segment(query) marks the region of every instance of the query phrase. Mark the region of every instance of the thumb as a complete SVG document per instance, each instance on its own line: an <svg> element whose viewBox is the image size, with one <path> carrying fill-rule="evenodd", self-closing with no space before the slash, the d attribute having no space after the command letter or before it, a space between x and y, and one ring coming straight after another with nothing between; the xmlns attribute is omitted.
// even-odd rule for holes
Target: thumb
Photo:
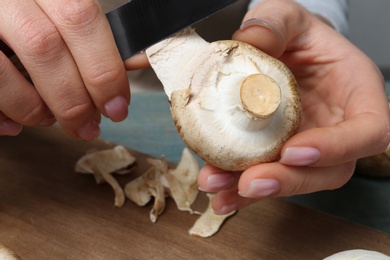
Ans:
<svg viewBox="0 0 390 260"><path fill-rule="evenodd" d="M275 0L269 1L265 0L258 4L248 11L243 20L243 22L239 29L233 34L232 38L235 40L246 42L274 57L278 58L287 50L293 47L293 42L301 35L306 32L309 27L309 22L313 20L313 18L307 10L298 4L292 1L285 1Z"/></svg>

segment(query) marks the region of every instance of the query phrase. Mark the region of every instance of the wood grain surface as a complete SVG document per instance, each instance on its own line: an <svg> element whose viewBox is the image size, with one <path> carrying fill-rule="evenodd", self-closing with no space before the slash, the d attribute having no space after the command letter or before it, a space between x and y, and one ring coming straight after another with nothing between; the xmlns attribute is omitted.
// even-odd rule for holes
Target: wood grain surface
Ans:
<svg viewBox="0 0 390 260"><path fill-rule="evenodd" d="M141 208L128 201L122 208L114 208L114 195L109 185L105 184L97 185L91 175L74 173L74 163L90 148L106 149L112 147L112 144L99 140L88 143L70 139L57 127L45 128L25 129L20 137L0 137L0 242L16 252L24 259L319 259L339 251L357 248L375 250L390 254L390 235L336 218L278 199L267 199L239 212L227 221L216 235L208 239L190 236L187 232L198 216L178 211L172 200L168 199L166 210L156 223L151 223L149 219L150 204ZM145 162L146 155L132 151L139 161L135 172L127 176L117 176L122 185L145 171L150 166ZM202 193L197 204L199 210L203 210L208 201Z"/></svg>

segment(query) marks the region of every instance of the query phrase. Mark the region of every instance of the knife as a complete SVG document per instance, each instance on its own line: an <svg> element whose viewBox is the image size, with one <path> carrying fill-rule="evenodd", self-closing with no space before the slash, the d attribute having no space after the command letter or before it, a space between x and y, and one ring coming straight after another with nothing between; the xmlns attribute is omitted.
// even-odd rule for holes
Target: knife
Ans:
<svg viewBox="0 0 390 260"><path fill-rule="evenodd" d="M110 25L117 47L123 60L128 58L173 34L206 18L230 5L240 0L130 0L129 2L107 13L106 16ZM0 41L0 51L4 52L27 79L31 82L29 75L17 57L10 48Z"/></svg>
<svg viewBox="0 0 390 260"><path fill-rule="evenodd" d="M123 59L127 59L136 53L195 23L206 18L216 12L239 0L133 0L108 13L107 17L117 45Z"/></svg>

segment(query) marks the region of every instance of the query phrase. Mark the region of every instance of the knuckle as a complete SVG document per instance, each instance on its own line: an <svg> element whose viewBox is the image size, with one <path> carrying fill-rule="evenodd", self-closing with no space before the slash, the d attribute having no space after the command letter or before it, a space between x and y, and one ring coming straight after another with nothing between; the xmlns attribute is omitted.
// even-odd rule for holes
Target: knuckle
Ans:
<svg viewBox="0 0 390 260"><path fill-rule="evenodd" d="M350 162L341 166L340 174L339 174L338 178L334 178L334 182L330 188L330 189L335 190L340 188L346 184L349 181L353 174L356 166L356 163L354 162Z"/></svg>
<svg viewBox="0 0 390 260"><path fill-rule="evenodd" d="M86 102L85 103L73 104L66 104L58 109L55 113L57 120L63 122L71 122L76 121L81 117L83 117L90 114L91 108L90 104Z"/></svg>
<svg viewBox="0 0 390 260"><path fill-rule="evenodd" d="M291 196L295 195L304 194L311 191L312 187L310 184L311 183L309 178L305 175L304 174L300 180L296 182L292 182L286 187L289 187L285 190L287 190L287 196Z"/></svg>
<svg viewBox="0 0 390 260"><path fill-rule="evenodd" d="M93 0L85 0L81 1L70 1L66 4L66 8L62 9L60 15L62 25L66 27L73 27L75 26L79 27L83 27L93 23L98 19L102 17L102 12L98 4Z"/></svg>
<svg viewBox="0 0 390 260"><path fill-rule="evenodd" d="M21 124L29 126L35 126L39 124L39 123L43 121L48 113L48 109L47 108L43 103L44 102L36 102L36 103L32 105L26 106L19 110L18 114L17 118L18 117L17 121Z"/></svg>
<svg viewBox="0 0 390 260"><path fill-rule="evenodd" d="M59 32L51 22L47 21L34 21L28 20L21 26L20 31L23 37L24 41L21 52L22 50L25 55L29 56L36 57L42 56L48 53L58 50L59 46L63 46L63 41L61 36Z"/></svg>
<svg viewBox="0 0 390 260"><path fill-rule="evenodd" d="M102 64L96 64L95 66L91 66L88 70L86 74L87 74L85 81L85 84L94 88L101 88L115 81L119 78L120 78L123 70L123 68L116 64L113 64L106 63Z"/></svg>

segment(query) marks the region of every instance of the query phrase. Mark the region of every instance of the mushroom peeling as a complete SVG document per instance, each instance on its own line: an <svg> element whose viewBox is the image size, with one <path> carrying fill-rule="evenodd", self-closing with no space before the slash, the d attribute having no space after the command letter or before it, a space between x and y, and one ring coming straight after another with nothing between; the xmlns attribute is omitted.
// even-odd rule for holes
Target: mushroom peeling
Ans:
<svg viewBox="0 0 390 260"><path fill-rule="evenodd" d="M123 190L115 178L111 175L112 173L125 174L129 173L131 169L127 168L132 165L136 162L135 157L131 155L129 151L123 146L117 145L113 149L109 149L101 151L88 152L76 162L75 169L76 172L93 174L95 179L98 184L106 182L110 184L114 191L115 195L115 206L119 207L123 206L125 200L125 196Z"/></svg>
<svg viewBox="0 0 390 260"><path fill-rule="evenodd" d="M154 197L154 204L150 214L150 218L152 222L157 222L158 216L162 214L165 208L165 198L168 196L173 198L179 210L184 211L188 211L191 213L197 213L192 210L191 206L198 196L199 191L196 183L199 167L195 158L186 147L183 151L181 159L179 163L175 169L170 169L167 162L164 157L162 159L148 158L147 160L151 167L147 172L134 180L126 184L124 192L129 199L139 206L145 206Z"/></svg>
<svg viewBox="0 0 390 260"><path fill-rule="evenodd" d="M190 235L193 235L203 237L210 237L217 233L222 225L226 219L235 214L238 211L234 211L224 215L219 215L215 214L213 209L212 206L212 202L215 196L215 194L207 193L207 195L209 199L209 203L207 208L205 212L203 212L201 216L196 220L195 224L191 227L189 231L188 231Z"/></svg>
<svg viewBox="0 0 390 260"><path fill-rule="evenodd" d="M257 164L269 162L279 159L283 144L293 135L297 132L301 121L301 105L296 81L289 69L281 62L248 44L236 41L220 41L209 43L204 40L192 29L187 29L152 46L145 51L153 69L162 83L170 101L172 117L180 136L189 148L205 161L213 165L226 170L244 170Z"/></svg>

